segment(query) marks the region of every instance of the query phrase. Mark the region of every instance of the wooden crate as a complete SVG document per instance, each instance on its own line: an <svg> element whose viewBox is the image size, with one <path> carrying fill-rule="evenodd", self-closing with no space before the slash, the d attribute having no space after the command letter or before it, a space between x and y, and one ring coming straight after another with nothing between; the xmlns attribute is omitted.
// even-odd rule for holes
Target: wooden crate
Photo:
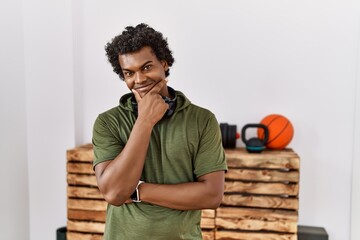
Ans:
<svg viewBox="0 0 360 240"><path fill-rule="evenodd" d="M279 151L271 150L267 150L259 154L249 153L244 149L226 150L227 161L229 170L226 174L225 192L221 206L216 210L215 225L215 239L222 240L227 239L266 240L297 240L297 235L299 179L299 170L300 160L297 154L291 149L287 149Z"/></svg>
<svg viewBox="0 0 360 240"><path fill-rule="evenodd" d="M106 209L107 205L98 189L94 172L92 168L92 162L94 158L92 145L88 144L67 151L67 219L67 240L101 240L103 234L105 225Z"/></svg>
<svg viewBox="0 0 360 240"><path fill-rule="evenodd" d="M242 239L251 240L296 240L298 211L299 173L299 157L290 149L279 151L265 151L260 154L249 154L243 149L225 150L229 169L226 174L225 193L221 206L216 210L202 210L201 226L203 234L203 239L208 240ZM67 240L101 240L104 231L107 205L97 187L96 179L92 168L93 154L92 144L86 144L67 151L67 214L68 218L67 225Z"/></svg>
<svg viewBox="0 0 360 240"><path fill-rule="evenodd" d="M105 227L106 212L107 204L104 199L97 186L96 178L92 166L92 162L94 158L93 153L93 149L91 144L86 144L67 151L67 235L67 240L98 240L102 239ZM215 210L208 210L203 210L202 213L201 227L203 231L203 240L215 240Z"/></svg>

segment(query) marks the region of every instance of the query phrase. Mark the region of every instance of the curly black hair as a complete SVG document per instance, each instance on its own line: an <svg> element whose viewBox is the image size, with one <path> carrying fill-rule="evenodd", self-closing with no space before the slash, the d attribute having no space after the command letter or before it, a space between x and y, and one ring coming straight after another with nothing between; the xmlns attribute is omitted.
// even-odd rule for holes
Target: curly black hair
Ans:
<svg viewBox="0 0 360 240"><path fill-rule="evenodd" d="M165 60L170 68L174 64L174 59L171 51L168 46L167 39L163 37L162 33L155 30L143 22L134 27L130 26L126 27L124 31L119 35L115 37L109 42L105 46L106 55L113 68L114 72L119 75L120 79L124 80L124 76L121 67L119 63L119 55L135 52L146 46L151 47L154 52L156 56L159 60ZM165 72L165 76L169 76L169 69Z"/></svg>

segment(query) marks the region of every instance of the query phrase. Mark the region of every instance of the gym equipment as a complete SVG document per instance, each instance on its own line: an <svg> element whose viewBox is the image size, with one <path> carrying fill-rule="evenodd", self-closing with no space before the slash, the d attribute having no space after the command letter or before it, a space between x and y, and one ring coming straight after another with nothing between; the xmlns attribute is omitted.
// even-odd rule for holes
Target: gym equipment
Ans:
<svg viewBox="0 0 360 240"><path fill-rule="evenodd" d="M62 227L61 227L56 230L56 240L66 240L66 234L67 230L66 226Z"/></svg>
<svg viewBox="0 0 360 240"><path fill-rule="evenodd" d="M325 229L326 228L321 227L317 227L309 226L298 225L298 230L297 237L298 235L298 240L328 240L329 238L328 234Z"/></svg>
<svg viewBox="0 0 360 240"><path fill-rule="evenodd" d="M239 134L238 132L237 134L237 126L235 125L230 125L227 123L220 123L220 127L222 138L222 144L224 148L235 148L236 146L236 140L240 137Z"/></svg>
<svg viewBox="0 0 360 240"><path fill-rule="evenodd" d="M293 127L290 121L285 117L279 114L271 114L262 119L260 123L266 126L267 126L269 133L268 140L266 144L266 147L270 149L279 149L277 150L283 149L290 143L293 137L294 131ZM264 138L264 133L263 129L259 128L257 133L259 138L262 139Z"/></svg>
<svg viewBox="0 0 360 240"><path fill-rule="evenodd" d="M241 138L244 143L246 146L246 150L250 153L259 153L263 151L266 147L269 135L269 131L266 125L262 124L246 124L242 129L241 134ZM248 139L246 137L246 130L250 128L257 128L262 130L263 132L263 137L262 139L255 137Z"/></svg>

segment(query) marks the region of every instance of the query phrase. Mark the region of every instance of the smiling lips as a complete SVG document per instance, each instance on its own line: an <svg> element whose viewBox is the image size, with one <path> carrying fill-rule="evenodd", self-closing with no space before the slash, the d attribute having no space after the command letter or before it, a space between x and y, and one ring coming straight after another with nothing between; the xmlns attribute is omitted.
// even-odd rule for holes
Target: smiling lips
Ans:
<svg viewBox="0 0 360 240"><path fill-rule="evenodd" d="M151 90L153 86L152 84L148 84L150 85L136 87L135 90L142 93L146 93L150 90Z"/></svg>
<svg viewBox="0 0 360 240"><path fill-rule="evenodd" d="M134 87L135 90L140 93L144 94L144 95L153 88L156 83L157 82L151 81L141 84L138 85Z"/></svg>

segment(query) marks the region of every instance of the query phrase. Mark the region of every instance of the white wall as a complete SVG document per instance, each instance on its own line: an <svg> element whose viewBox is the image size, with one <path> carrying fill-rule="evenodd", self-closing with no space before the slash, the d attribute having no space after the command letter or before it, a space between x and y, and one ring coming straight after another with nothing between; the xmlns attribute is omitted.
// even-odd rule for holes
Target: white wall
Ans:
<svg viewBox="0 0 360 240"><path fill-rule="evenodd" d="M150 4L146 1L127 2L111 1L102 2L93 1L81 1L81 19L76 26L81 33L78 46L74 52L82 64L74 70L83 74L75 81L81 81L81 96L77 111L82 111L82 118L77 125L77 143L89 142L91 138L91 126L97 114L117 104L119 96L128 91L113 72L104 55L103 47L114 35L120 33L126 25L146 22L164 33L168 38L175 55L176 62L171 72L169 84L186 93L193 102L211 109L221 122L227 122L238 125L239 130L245 123L258 122L269 113L279 113L289 117L295 128L295 136L290 146L301 156L300 224L325 227L332 240L350 239L351 185L353 151L354 115L356 90L357 57L359 38L359 1L334 1L193 1L190 5L178 0L169 5L167 1L155 1Z"/></svg>
<svg viewBox="0 0 360 240"><path fill-rule="evenodd" d="M178 1L170 3L164 0L157 0L150 3L144 0L138 1L52 0L7 0L1 4L1 74L0 84L1 124L0 151L4 160L0 178L2 192L0 226L5 239L55 239L55 229L66 225L66 150L76 145L90 142L93 122L98 113L116 105L120 96L129 91L113 72L104 55L104 45L116 34L121 32L126 25L146 22L164 33L168 38L176 60L171 73L169 84L185 93L195 103L211 109L217 116L219 121L237 124L239 131L245 123L258 122L269 113L281 113L291 120L295 128L295 136L290 146L301 156L300 224L325 227L332 240L350 239L350 218L353 217L352 236L359 236L354 224L358 223L359 215L354 214L360 207L354 202L358 197L358 191L354 191L353 200L351 204L351 188L358 190L359 178L353 175L360 172L351 168L359 166L359 137L357 137L359 112L355 104L359 104L358 62L359 28L359 1L353 0L279 1L252 0L236 1L194 1L188 4Z"/></svg>
<svg viewBox="0 0 360 240"><path fill-rule="evenodd" d="M0 229L1 239L20 239L24 240L28 239L29 229L29 214L28 209L29 205L28 177L26 120L26 102L25 89L24 66L23 29L21 6L21 0L7 0L0 3L0 30L1 34L0 47L0 120L0 150L1 156L0 179Z"/></svg>
<svg viewBox="0 0 360 240"><path fill-rule="evenodd" d="M358 67L356 89L356 103L354 112L355 120L353 136L354 137L353 152L352 177L352 185L351 214L351 239L360 239L360 228L359 230L360 222L360 203L359 205L360 199L360 61L358 61ZM358 56L360 56L360 44L359 42L358 52Z"/></svg>
<svg viewBox="0 0 360 240"><path fill-rule="evenodd" d="M56 229L66 225L66 150L74 147L74 110L73 55L72 18L72 0L55 0L51 1L41 0L28 0L23 2L25 62L26 95L27 107L27 133L29 185L30 239L35 240L55 239Z"/></svg>

